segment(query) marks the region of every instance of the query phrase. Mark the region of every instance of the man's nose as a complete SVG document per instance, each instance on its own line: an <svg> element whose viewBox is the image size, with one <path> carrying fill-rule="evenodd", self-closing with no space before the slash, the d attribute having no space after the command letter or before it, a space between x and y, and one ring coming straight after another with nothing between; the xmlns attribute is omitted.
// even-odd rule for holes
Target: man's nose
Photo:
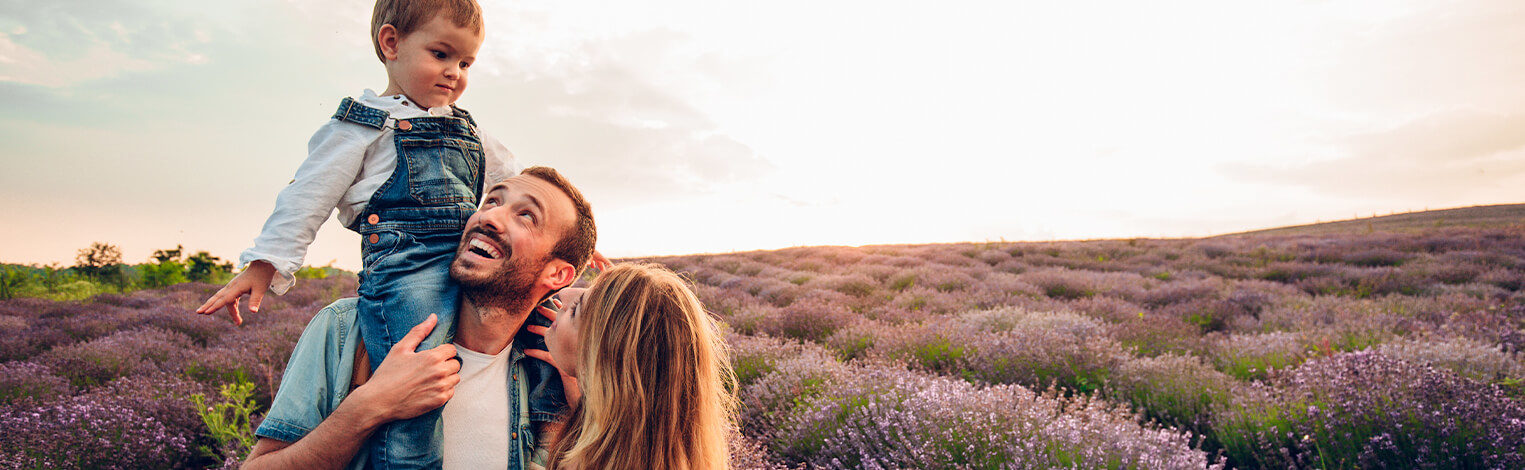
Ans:
<svg viewBox="0 0 1525 470"><path fill-rule="evenodd" d="M486 230L494 234L503 234L506 227L507 219L505 215L507 211L504 207L498 206L483 211L478 215L481 219L481 227Z"/></svg>

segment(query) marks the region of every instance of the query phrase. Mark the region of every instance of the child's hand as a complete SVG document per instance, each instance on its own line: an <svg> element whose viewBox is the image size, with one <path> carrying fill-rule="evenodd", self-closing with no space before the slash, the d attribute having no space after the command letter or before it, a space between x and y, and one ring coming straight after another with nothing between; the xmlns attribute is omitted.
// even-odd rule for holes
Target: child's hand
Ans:
<svg viewBox="0 0 1525 470"><path fill-rule="evenodd" d="M258 312L264 296L268 290L275 273L275 268L270 263L258 260L251 263L223 288L216 293L197 309L196 313L205 315L214 313L221 309L225 308L235 325L241 325L242 320L238 305L241 296L248 294L249 298L248 307L251 312Z"/></svg>
<svg viewBox="0 0 1525 470"><path fill-rule="evenodd" d="M589 266L601 272L605 271L612 266L612 262L599 252L595 250L592 255L588 263Z"/></svg>

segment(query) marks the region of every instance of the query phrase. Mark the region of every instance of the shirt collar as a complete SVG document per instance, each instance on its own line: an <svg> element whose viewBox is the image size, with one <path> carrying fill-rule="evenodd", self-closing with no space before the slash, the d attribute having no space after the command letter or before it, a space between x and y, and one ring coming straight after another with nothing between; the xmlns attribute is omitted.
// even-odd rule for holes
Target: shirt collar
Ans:
<svg viewBox="0 0 1525 470"><path fill-rule="evenodd" d="M367 106L386 111L394 118L410 118L432 116L454 116L454 109L449 105L430 108L426 110L420 108L409 98L401 94L382 96L377 95L372 89L365 89L358 101Z"/></svg>

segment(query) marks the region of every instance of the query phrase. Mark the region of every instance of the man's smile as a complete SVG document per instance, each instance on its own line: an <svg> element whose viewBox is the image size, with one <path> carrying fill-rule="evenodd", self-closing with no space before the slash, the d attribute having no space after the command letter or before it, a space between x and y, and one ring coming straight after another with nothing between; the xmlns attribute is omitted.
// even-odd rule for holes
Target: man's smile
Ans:
<svg viewBox="0 0 1525 470"><path fill-rule="evenodd" d="M504 257L504 253L503 245L496 239L486 234L480 229L474 229L469 236L466 244L467 248L466 252L484 258L491 260L496 260Z"/></svg>

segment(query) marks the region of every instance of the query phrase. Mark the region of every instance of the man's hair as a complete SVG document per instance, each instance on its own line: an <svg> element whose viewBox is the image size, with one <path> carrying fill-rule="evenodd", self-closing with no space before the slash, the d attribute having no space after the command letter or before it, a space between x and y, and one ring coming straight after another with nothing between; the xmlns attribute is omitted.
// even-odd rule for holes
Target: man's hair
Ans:
<svg viewBox="0 0 1525 470"><path fill-rule="evenodd" d="M451 21L457 26L470 29L479 35L483 30L481 6L474 0L378 0L374 7L371 25L371 39L378 58L386 62L378 40L379 31L383 25L390 24L397 30L399 37L403 37L422 27L439 15Z"/></svg>
<svg viewBox="0 0 1525 470"><path fill-rule="evenodd" d="M553 248L550 255L571 264L580 276L595 248L597 234L591 207L578 189L574 186L554 169L549 167L535 166L523 170L521 174L534 177L545 181L556 187L568 196L571 200L577 214L573 227L563 234Z"/></svg>

